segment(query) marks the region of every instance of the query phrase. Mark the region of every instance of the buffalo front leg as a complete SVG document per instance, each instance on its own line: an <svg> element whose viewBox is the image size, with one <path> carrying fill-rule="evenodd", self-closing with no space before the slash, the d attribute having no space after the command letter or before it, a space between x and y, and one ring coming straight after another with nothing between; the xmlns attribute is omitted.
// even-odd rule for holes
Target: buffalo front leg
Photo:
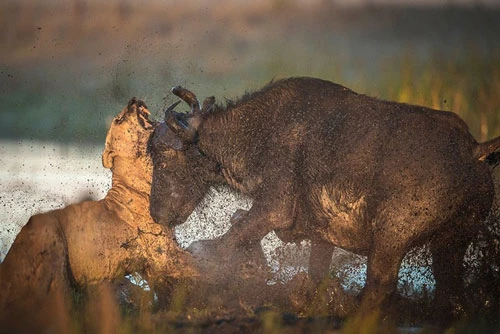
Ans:
<svg viewBox="0 0 500 334"><path fill-rule="evenodd" d="M318 240L311 240L311 253L309 261L309 273L313 281L317 284L321 282L325 279L329 278L329 270L332 259L333 252L335 247L334 245L326 241L320 239Z"/></svg>
<svg viewBox="0 0 500 334"><path fill-rule="evenodd" d="M265 262L260 242L265 235L276 229L282 229L290 227L293 221L295 204L296 199L293 193L293 186L291 182L280 182L274 185L266 187L255 200L251 209L246 213L241 210L237 211L231 220L232 225L228 232L219 239L208 241L201 241L193 243L188 249L194 255L201 271L211 271L224 268L226 272L253 265L262 266Z"/></svg>
<svg viewBox="0 0 500 334"><path fill-rule="evenodd" d="M361 305L358 314L363 317L368 316L376 316L382 319L389 314L390 302L396 291L399 269L405 253L404 247L386 243L387 238L379 238L375 240L373 248L368 257L366 283L362 291L361 298Z"/></svg>
<svg viewBox="0 0 500 334"><path fill-rule="evenodd" d="M279 182L272 186L268 186L256 199L251 209L244 215L241 211L236 213L232 220L232 225L230 229L221 239L221 246L233 252L236 257L242 256L240 260L246 262L251 259L247 255L255 255L260 252L263 255L260 241L270 232L274 230L288 228L293 224L296 196L293 191L293 182Z"/></svg>
<svg viewBox="0 0 500 334"><path fill-rule="evenodd" d="M266 191L256 199L252 207L247 214L242 214L240 210L232 220L232 225L229 231L223 237L228 243L233 244L237 247L253 245L258 243L270 232L277 229L284 229L288 228L292 225L294 216L296 197L292 192L293 185L287 183L274 186L278 189L282 189L277 193Z"/></svg>

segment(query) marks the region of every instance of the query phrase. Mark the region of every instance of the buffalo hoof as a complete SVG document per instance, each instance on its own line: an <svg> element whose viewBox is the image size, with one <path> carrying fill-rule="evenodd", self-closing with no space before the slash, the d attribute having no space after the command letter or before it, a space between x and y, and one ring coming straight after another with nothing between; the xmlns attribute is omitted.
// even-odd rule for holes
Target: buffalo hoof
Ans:
<svg viewBox="0 0 500 334"><path fill-rule="evenodd" d="M243 222L248 214L248 211L243 209L237 209L233 214L230 219L231 226L232 225L238 224L242 222Z"/></svg>
<svg viewBox="0 0 500 334"><path fill-rule="evenodd" d="M200 240L192 243L187 249L193 256L195 265L200 272L201 276L205 276L209 273L214 271L220 263L219 255L218 246L216 240Z"/></svg>
<svg viewBox="0 0 500 334"><path fill-rule="evenodd" d="M435 298L431 310L432 310L430 320L432 325L440 326L444 328L448 327L456 320L465 318L467 314L465 310L463 298L455 295L445 295L441 294Z"/></svg>

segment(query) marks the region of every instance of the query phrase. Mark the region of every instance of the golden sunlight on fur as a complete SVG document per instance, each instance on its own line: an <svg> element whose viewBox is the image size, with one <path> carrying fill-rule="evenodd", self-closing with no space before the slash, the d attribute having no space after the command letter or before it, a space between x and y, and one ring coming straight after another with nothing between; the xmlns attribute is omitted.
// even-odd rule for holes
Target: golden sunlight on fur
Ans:
<svg viewBox="0 0 500 334"><path fill-rule="evenodd" d="M147 142L155 124L148 119L149 111L141 100L133 99L113 121L107 135L105 147L102 157L103 166L112 170L112 187L101 201L87 201L56 210L32 216L18 235L0 268L0 328L15 330L45 329L63 332L68 330L72 298L74 289L105 282L111 282L122 279L125 275L137 272L147 279L149 284L159 295L167 298L170 281L196 275L190 264L190 256L174 242L173 231L154 222L149 215L149 197L152 173L152 163L146 151Z"/></svg>

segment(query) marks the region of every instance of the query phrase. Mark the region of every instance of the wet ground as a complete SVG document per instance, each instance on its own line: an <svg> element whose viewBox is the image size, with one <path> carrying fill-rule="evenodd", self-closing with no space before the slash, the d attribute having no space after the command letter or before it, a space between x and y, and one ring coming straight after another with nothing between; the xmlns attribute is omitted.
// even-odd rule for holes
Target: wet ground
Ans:
<svg viewBox="0 0 500 334"><path fill-rule="evenodd" d="M355 305L354 293L358 293L364 282L364 259L342 251L337 251L332 262L332 272L335 278L327 288L324 296L318 299L307 282L306 275L309 246L307 242L297 245L283 243L273 233L265 238L262 244L273 274L265 279L266 285L261 287L259 295L252 289L248 295L241 294L243 286L227 284L199 288L206 295L219 297L205 299L196 309L198 314L185 313L176 319L162 311L149 315L150 322L148 326L157 329L168 327L178 332L250 332L271 330L281 332L335 332L345 327L344 318ZM99 199L103 197L110 185L110 173L100 165L101 147L80 147L23 141L23 142L1 142L0 162L4 167L0 172L0 218L3 222L0 229L0 251L3 258L18 231L33 214L63 206L87 198ZM248 209L251 205L251 200L236 194L224 187L213 190L191 216L176 232L180 246L187 247L193 240L210 239L222 234L228 229L230 216L238 208ZM432 294L432 274L429 276L428 261L425 250L416 251L416 262L409 259L407 269L400 272L399 293L411 298L401 298L398 302L398 308L402 310L399 330L403 332L421 331L429 314L428 302L412 299L415 295ZM481 310L495 310L499 289L495 279L498 274L498 262L488 266L471 266L470 272L494 275L485 282L472 281L469 288L479 293L471 295L471 305L481 305L479 313L466 325L459 323L455 326L468 326L471 322L485 327L488 332L498 327L498 321L481 319ZM494 256L496 248L484 247L477 251L470 250L470 256ZM125 321L140 327L133 315L135 307L124 308ZM482 242L495 246L495 241L490 238ZM236 304L230 305L226 300L231 300ZM210 316L199 317L204 312Z"/></svg>
<svg viewBox="0 0 500 334"><path fill-rule="evenodd" d="M334 332L346 327L344 319L355 303L354 293L359 292L364 282L364 259L338 250L332 262L332 271L335 277L323 298L317 299L304 278L309 254L309 246L307 242L298 245L284 244L272 234L267 236L262 244L273 274L266 279L267 284L259 289L264 299L251 304L250 300L259 295L250 290L249 296L241 295L242 287L228 285L199 288L204 294L220 297L206 300L198 309L198 314L185 314L172 318L170 314L161 311L149 314L147 327L160 331L166 328L181 332L297 332ZM3 222L0 228L0 251L3 258L18 231L33 214L63 206L87 198L99 199L103 197L110 185L110 173L102 167L100 162L101 146L81 147L24 141L0 143L0 162L4 167L0 172L0 218ZM251 205L250 199L237 195L225 188L214 189L187 222L176 231L180 246L187 247L193 240L214 238L227 230L231 214L238 208L248 209ZM430 315L428 302L410 298L416 294L432 296L432 284L424 249L416 255L417 262L410 262L408 267L400 273L400 293L409 297L398 300L398 309L402 309L399 332L420 332L425 326L425 319ZM489 265L471 266L469 271L476 275L491 275L483 279L469 282L469 289L478 293L469 294L472 307L480 305L472 318L465 322L456 323L457 328L484 328L486 332L493 332L498 329L498 320L481 317L485 315L490 316L498 304L498 261ZM122 324L138 328L144 325L133 305L123 308ZM492 246L469 252L471 256L495 256L498 252L498 239L489 238L481 242ZM227 302L232 297L222 298L228 291L238 293L232 299L238 311L234 311ZM498 235L498 231L492 231L493 235ZM499 175L500 168L494 174Z"/></svg>

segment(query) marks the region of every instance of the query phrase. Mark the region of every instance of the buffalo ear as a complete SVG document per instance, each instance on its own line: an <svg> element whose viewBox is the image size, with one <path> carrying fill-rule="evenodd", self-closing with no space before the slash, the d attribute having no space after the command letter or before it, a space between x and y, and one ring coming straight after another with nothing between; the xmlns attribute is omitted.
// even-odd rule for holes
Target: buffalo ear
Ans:
<svg viewBox="0 0 500 334"><path fill-rule="evenodd" d="M170 129L180 138L183 143L188 144L193 143L196 139L197 134L197 130L194 126L189 123L185 123L179 118L177 113L172 112L167 114L165 118L165 122Z"/></svg>
<svg viewBox="0 0 500 334"><path fill-rule="evenodd" d="M153 133L148 142L148 152L153 155L163 152L167 150L172 149L176 151L182 151L186 148L182 140L164 123L162 123L156 127Z"/></svg>
<svg viewBox="0 0 500 334"><path fill-rule="evenodd" d="M204 99L201 111L201 114L206 114L210 112L214 109L215 105L215 97L213 96L209 96L211 97L207 97Z"/></svg>

